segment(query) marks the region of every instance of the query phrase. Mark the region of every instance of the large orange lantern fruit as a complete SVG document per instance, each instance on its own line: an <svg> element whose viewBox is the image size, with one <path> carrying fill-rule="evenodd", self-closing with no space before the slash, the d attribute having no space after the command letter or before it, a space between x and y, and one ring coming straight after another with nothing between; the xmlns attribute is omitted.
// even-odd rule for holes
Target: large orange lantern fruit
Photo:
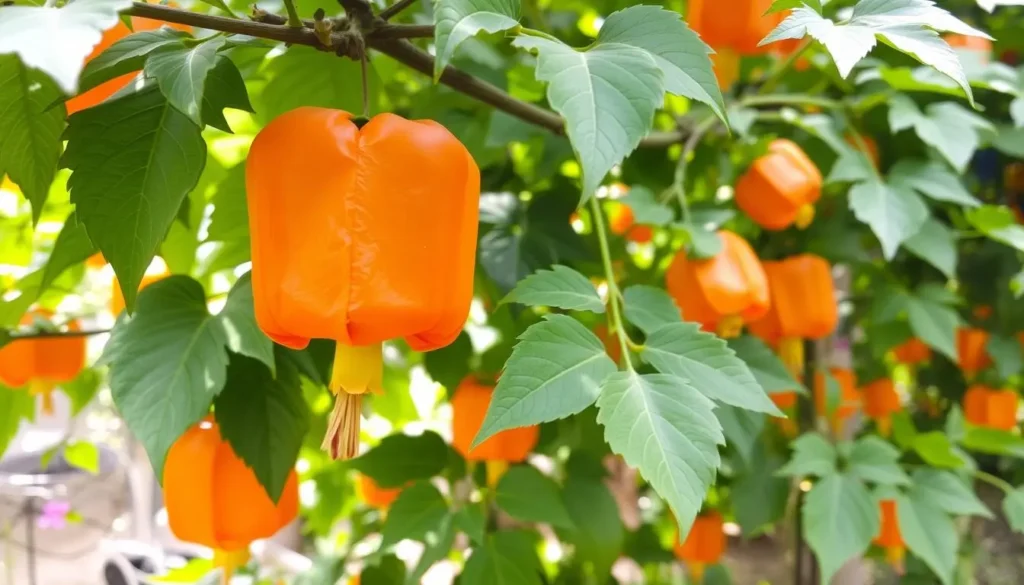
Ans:
<svg viewBox="0 0 1024 585"><path fill-rule="evenodd" d="M838 324L838 311L831 268L823 258L810 254L802 254L779 261L763 263L771 294L770 308L764 318L751 324L751 332L768 343L777 346L780 357L797 380L804 376L804 339L820 339L832 333Z"/></svg>
<svg viewBox="0 0 1024 585"><path fill-rule="evenodd" d="M36 337L13 341L0 349L0 382L12 388L27 386L30 393L41 397L41 411L45 414L52 414L54 406L52 392L56 386L74 380L85 366L86 352L86 337L77 335L55 335L51 337ZM52 319L52 312L41 310L23 315L20 325L32 325L36 316L48 320ZM63 333L71 333L80 331L78 320L72 320L65 325Z"/></svg>
<svg viewBox="0 0 1024 585"><path fill-rule="evenodd" d="M125 301L120 285L119 281L115 275L112 281L112 295L110 303L110 311L115 316L119 316L121 312L125 310L126 306ZM141 291L152 283L162 280L171 274L165 269L159 273L144 275L137 290Z"/></svg>
<svg viewBox="0 0 1024 585"><path fill-rule="evenodd" d="M401 492L401 488L381 488L371 477L361 474L359 476L359 494L362 500L371 507L383 510L389 507L398 497Z"/></svg>
<svg viewBox="0 0 1024 585"><path fill-rule="evenodd" d="M881 520L879 533L873 540L873 544L884 549L888 561L898 571L902 571L903 561L905 554L905 545L901 535L897 512L897 505L895 500L883 500L879 502L880 508Z"/></svg>
<svg viewBox="0 0 1024 585"><path fill-rule="evenodd" d="M719 562L725 550L727 541L723 528L723 518L716 512L712 511L701 514L696 517L686 538L681 543L677 535L674 551L676 558L685 563L693 583L701 583L706 567Z"/></svg>
<svg viewBox="0 0 1024 585"><path fill-rule="evenodd" d="M772 4L772 0L690 0L687 5L687 21L692 29L699 34L702 40L716 50L728 48L742 55L762 54L770 50L771 46L759 47L759 42L771 32L784 18L784 14L780 13L765 15Z"/></svg>
<svg viewBox="0 0 1024 585"><path fill-rule="evenodd" d="M139 32L155 30L164 25L185 32L192 32L190 26L173 23L165 23L161 21L139 17L131 17L132 31L121 20L113 27L104 31L100 41L86 58L87 63L96 57L119 40L135 32ZM135 71L118 76L68 100L66 104L68 115L96 105L106 100L128 84L139 73Z"/></svg>
<svg viewBox="0 0 1024 585"><path fill-rule="evenodd" d="M357 454L362 393L382 390L382 342L402 337L415 351L430 351L449 345L457 338L467 318L472 299L480 188L479 170L466 148L444 127L432 121L411 121L392 114L379 114L360 127L346 111L303 106L277 117L255 137L246 164L246 183L251 240L252 280L257 323L272 340L292 348L304 348L313 337L338 341L330 387L337 398L323 446L334 458L349 458Z"/></svg>
<svg viewBox="0 0 1024 585"><path fill-rule="evenodd" d="M768 153L756 159L737 182L734 195L737 206L763 228L770 230L779 230L795 225L801 229L810 224L814 216L814 205L820 197L823 180L819 170L798 145L789 140L777 139L770 144Z"/></svg>
<svg viewBox="0 0 1024 585"><path fill-rule="evenodd" d="M270 537L295 518L298 510L298 481L295 471L291 471L278 502L274 504L251 470L235 453L228 442L222 438L216 423L211 417L207 417L184 433L170 448L165 461L163 491L170 528L177 538L214 549L214 564L224 569L224 583L230 582L230 574L249 559L249 544L256 540Z"/></svg>
<svg viewBox="0 0 1024 585"><path fill-rule="evenodd" d="M837 382L840 390L839 401L834 411L829 412L829 399L825 376L820 372L815 373L814 388L815 407L819 416L827 417L830 426L835 434L839 435L843 432L845 423L860 408L861 396L857 389L857 384L855 376L851 370L843 368L830 368L829 373Z"/></svg>
<svg viewBox="0 0 1024 585"><path fill-rule="evenodd" d="M473 449L472 444L484 421L494 388L470 376L463 380L457 388L452 400L452 445L467 461L482 461L486 463L488 484L494 485L510 464L523 462L535 446L539 437L539 427L535 426L514 428L498 432Z"/></svg>
<svg viewBox="0 0 1024 585"><path fill-rule="evenodd" d="M864 412L867 417L873 419L880 434L885 437L889 436L891 429L891 416L901 410L901 402L893 381L888 378L881 378L862 387L860 393Z"/></svg>
<svg viewBox="0 0 1024 585"><path fill-rule="evenodd" d="M913 366L929 361L931 358L931 351L930 347L918 338L912 338L892 349L893 356L898 363Z"/></svg>
<svg viewBox="0 0 1024 585"><path fill-rule="evenodd" d="M769 309L769 297L767 280L760 261L746 240L732 232L721 229L717 234L723 246L717 255L709 259L690 259L684 250L677 253L666 273L666 288L680 308L684 318L701 324L704 329L715 331L722 337L736 337L741 333L743 325L762 318Z"/></svg>
<svg viewBox="0 0 1024 585"><path fill-rule="evenodd" d="M958 365L967 379L971 379L979 372L989 366L992 362L986 347L990 336L987 331L975 328L962 328L957 330L957 357Z"/></svg>
<svg viewBox="0 0 1024 585"><path fill-rule="evenodd" d="M1010 389L999 390L978 384L974 384L968 388L963 397L963 407L965 419L970 423L978 426L1007 431L1014 429L1017 425L1017 415L1019 403L1019 398L1016 392Z"/></svg>

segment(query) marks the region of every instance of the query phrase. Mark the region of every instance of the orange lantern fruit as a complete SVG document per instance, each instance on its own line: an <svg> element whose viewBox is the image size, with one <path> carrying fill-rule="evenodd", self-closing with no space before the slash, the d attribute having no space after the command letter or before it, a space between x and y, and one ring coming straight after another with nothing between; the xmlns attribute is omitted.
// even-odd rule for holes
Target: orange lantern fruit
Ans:
<svg viewBox="0 0 1024 585"><path fill-rule="evenodd" d="M129 35L133 32L139 32L156 30L165 25L181 31L191 33L192 28L186 25L171 23L140 17L131 17L133 31L120 21L113 27L104 31L100 41L86 58L86 63L95 58L119 40ZM102 83L95 87L66 101L67 113L70 115L87 108L92 107L108 99L133 80L138 72L134 71L119 76Z"/></svg>
<svg viewBox="0 0 1024 585"><path fill-rule="evenodd" d="M1009 431L1017 427L1018 395L1013 389L1005 389L1003 390L993 390L989 393L987 403L987 422L989 427L1000 430Z"/></svg>
<svg viewBox="0 0 1024 585"><path fill-rule="evenodd" d="M827 417L833 432L838 435L842 433L846 421L859 409L861 397L857 389L856 379L852 370L841 368L830 368L829 373L837 382L840 390L839 403L833 412L828 413L828 394L826 386L826 379L822 372L816 372L814 383L814 394L816 410L819 416Z"/></svg>
<svg viewBox="0 0 1024 585"><path fill-rule="evenodd" d="M909 340L897 346L892 350L895 360L899 363L907 365L915 365L929 361L931 358L931 351L930 347L918 338L910 338Z"/></svg>
<svg viewBox="0 0 1024 585"><path fill-rule="evenodd" d="M988 396L991 391L988 387L976 384L969 387L964 394L962 404L965 420L970 423L979 426L987 426L988 422Z"/></svg>
<svg viewBox="0 0 1024 585"><path fill-rule="evenodd" d="M958 365L967 379L971 379L979 372L989 366L992 362L986 348L989 337L988 331L975 328L960 328L957 332L957 349Z"/></svg>
<svg viewBox="0 0 1024 585"><path fill-rule="evenodd" d="M624 203L613 201L609 203L608 222L610 231L616 235L623 235L627 233L634 224L634 215L630 207Z"/></svg>
<svg viewBox="0 0 1024 585"><path fill-rule="evenodd" d="M834 332L838 322L838 310L831 270L827 261L816 255L802 254L779 261L763 263L771 294L771 306L764 318L750 324L751 332L770 344L777 346L780 357L794 377L801 379L804 374L804 339L820 339Z"/></svg>
<svg viewBox="0 0 1024 585"><path fill-rule="evenodd" d="M888 378L882 378L863 386L860 392L865 415L874 420L880 435L888 437L891 430L891 415L898 412L901 408L901 402L893 381Z"/></svg>
<svg viewBox="0 0 1024 585"><path fill-rule="evenodd" d="M771 47L758 47L759 42L771 32L785 17L784 13L766 14L772 4L772 0L690 0L687 5L687 21L692 29L699 34L702 40L717 51L724 48L729 48L742 55L751 55L762 54L769 51Z"/></svg>
<svg viewBox="0 0 1024 585"><path fill-rule="evenodd" d="M291 471L278 502L274 503L260 484L254 473L221 436L217 423L208 416L185 432L168 451L164 469L163 493L170 527L176 538L211 548L214 552L214 565L224 569L223 583L228 583L232 572L249 560L248 546L254 541L272 536L296 517L298 509L298 482L295 470Z"/></svg>
<svg viewBox="0 0 1024 585"><path fill-rule="evenodd" d="M653 238L653 227L646 225L635 225L626 232L626 239L637 244L645 244L650 242Z"/></svg>
<svg viewBox="0 0 1024 585"><path fill-rule="evenodd" d="M494 387L480 382L471 376L464 379L458 387L451 401L452 407L452 445L467 461L484 461L487 468L488 485L494 485L510 464L523 462L535 446L539 438L539 427L533 426L514 428L498 432L473 449L472 444L484 421Z"/></svg>
<svg viewBox="0 0 1024 585"><path fill-rule="evenodd" d="M873 540L874 544L884 549L888 561L898 572L902 572L903 561L905 554L905 547L900 530L897 512L897 505L895 500L888 499L879 501L880 507L881 521L879 534Z"/></svg>
<svg viewBox="0 0 1024 585"><path fill-rule="evenodd" d="M807 227L814 219L814 205L820 197L823 180L819 170L798 145L786 139L778 139L770 143L768 153L755 160L737 182L734 195L737 206L763 228L769 230L781 230L793 225L801 229Z"/></svg>
<svg viewBox="0 0 1024 585"><path fill-rule="evenodd" d="M666 273L666 284L668 292L680 308L685 319L700 323L704 329L714 331L723 338L736 337L741 333L743 325L762 318L769 309L769 297L767 280L760 261L746 240L732 232L721 229L717 234L723 246L717 255L709 259L690 259L684 250L677 253Z"/></svg>
<svg viewBox="0 0 1024 585"><path fill-rule="evenodd" d="M338 396L322 446L335 458L351 458L358 452L361 399L366 391L382 391L382 342L402 337L414 351L431 351L451 344L464 328L473 294L481 174L469 152L448 130L434 121L411 121L392 114L379 114L360 127L346 111L302 106L278 117L259 132L252 144L245 167L252 254L252 281L256 319L261 329L276 342L295 349L304 348L313 337L337 340L330 390Z"/></svg>
<svg viewBox="0 0 1024 585"><path fill-rule="evenodd" d="M701 514L696 517L684 541L680 543L678 534L674 548L674 553L677 558L686 564L693 583L701 583L706 566L718 563L724 553L727 543L725 534L723 530L723 520L720 514L714 511L709 511Z"/></svg>
<svg viewBox="0 0 1024 585"><path fill-rule="evenodd" d="M112 281L112 295L110 303L110 311L115 316L119 316L122 311L126 309L125 300L120 285L119 281L115 275ZM138 289L140 291L153 283L161 280L170 275L166 269L158 274L148 274L143 276Z"/></svg>
<svg viewBox="0 0 1024 585"><path fill-rule="evenodd" d="M605 324L601 324L594 328L594 333L602 343L608 355L616 364L620 362L622 355L622 350L618 338L610 332L609 327Z"/></svg>
<svg viewBox="0 0 1024 585"><path fill-rule="evenodd" d="M86 351L86 337L77 335L56 336L42 336L16 340L0 348L0 382L15 389L29 384L28 391L35 396L40 396L42 414L52 414L54 409L52 391L56 386L74 380L85 367ZM23 316L20 322L22 326L31 325L37 316L47 320L52 318L52 313L44 310L36 310ZM77 319L67 323L65 333L77 332L81 330Z"/></svg>
<svg viewBox="0 0 1024 585"><path fill-rule="evenodd" d="M363 501L371 507L383 510L389 507L398 497L401 492L401 488L381 488L377 484L371 477L361 474L359 476L359 493Z"/></svg>

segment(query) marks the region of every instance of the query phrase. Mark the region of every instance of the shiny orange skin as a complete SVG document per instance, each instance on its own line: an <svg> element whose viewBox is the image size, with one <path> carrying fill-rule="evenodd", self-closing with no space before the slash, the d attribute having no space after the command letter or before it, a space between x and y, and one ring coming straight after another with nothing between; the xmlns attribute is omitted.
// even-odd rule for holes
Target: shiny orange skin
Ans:
<svg viewBox="0 0 1024 585"><path fill-rule="evenodd" d="M739 316L747 323L762 318L769 309L769 297L767 280L760 261L747 241L730 231L722 230L717 233L723 246L715 257L704 260L691 260L683 250L677 253L666 273L666 289L680 308L685 319L699 323L707 330L713 331L724 317Z"/></svg>
<svg viewBox="0 0 1024 585"><path fill-rule="evenodd" d="M100 41L86 58L87 63L121 39L135 32L155 30L165 25L178 30L191 33L193 29L186 25L165 22L139 17L131 17L133 31L119 20L115 26L104 31ZM106 100L128 84L137 75L137 71L118 76L68 100L66 104L68 115L96 105Z"/></svg>
<svg viewBox="0 0 1024 585"><path fill-rule="evenodd" d="M121 290L119 281L115 275L112 281L112 295L110 303L110 310L113 315L118 316L126 308L124 296ZM169 272L165 271L161 273L149 275L144 275L139 286L139 292L153 283L161 280L169 276Z"/></svg>
<svg viewBox="0 0 1024 585"><path fill-rule="evenodd" d="M470 449L474 439L482 425L494 390L494 386L482 384L472 377L466 377L458 387L451 401L452 407L453 447L469 461L501 461L509 463L523 462L535 446L539 438L539 427L533 426L510 429L497 433L475 448Z"/></svg>
<svg viewBox="0 0 1024 585"><path fill-rule="evenodd" d="M167 455L164 471L163 493L170 527L175 536L182 540L225 551L244 550L253 541L271 536L294 519L298 510L298 482L296 472L291 470L278 504L272 501L253 473L220 435L218 426L211 416L191 427L173 444Z"/></svg>
<svg viewBox="0 0 1024 585"><path fill-rule="evenodd" d="M833 413L829 421L833 429L838 432L847 419L857 412L861 402L861 398L853 371L845 368L830 368L829 372L839 385L840 389L840 402ZM816 411L818 415L823 417L827 415L827 400L824 375L820 372L816 372L814 383L814 395Z"/></svg>
<svg viewBox="0 0 1024 585"><path fill-rule="evenodd" d="M898 519L897 509L895 500L883 500L879 502L880 506L881 522L879 534L873 539L873 543L878 546L885 548L904 548L904 542L901 535Z"/></svg>
<svg viewBox="0 0 1024 585"><path fill-rule="evenodd" d="M931 350L929 346L919 339L912 338L892 349L893 354L897 362L908 365L915 365L929 361L931 358Z"/></svg>
<svg viewBox="0 0 1024 585"><path fill-rule="evenodd" d="M783 338L820 339L831 334L838 324L838 311L830 265L821 257L811 254L802 254L779 261L770 261L763 264L771 293L771 307L764 319L751 323L750 328L754 334L772 344Z"/></svg>
<svg viewBox="0 0 1024 585"><path fill-rule="evenodd" d="M970 423L979 426L987 426L988 422L988 401L989 395L992 390L987 387L980 385L972 385L966 391L964 395L962 404L965 420Z"/></svg>
<svg viewBox="0 0 1024 585"><path fill-rule="evenodd" d="M774 29L784 18L784 13L764 15L772 4L772 0L690 0L687 5L687 21L692 29L699 34L702 40L714 49L730 48L742 55L751 55L762 54L771 50L771 45L758 48L758 43Z"/></svg>
<svg viewBox="0 0 1024 585"><path fill-rule="evenodd" d="M763 228L769 230L781 230L793 225L802 207L815 204L820 197L823 179L819 170L796 143L785 139L779 139L772 142L767 153L755 160L737 182L734 195L737 206Z"/></svg>
<svg viewBox="0 0 1024 585"><path fill-rule="evenodd" d="M684 541L680 543L677 535L674 551L676 557L683 562L704 564L708 565L717 563L721 558L725 550L727 541L723 528L723 519L719 513L713 511L702 514L696 517L691 528Z"/></svg>
<svg viewBox="0 0 1024 585"><path fill-rule="evenodd" d="M1019 398L1016 391L1009 389L991 391L988 396L987 407L988 426L997 429L1007 431L1014 429L1017 425L1017 415Z"/></svg>
<svg viewBox="0 0 1024 585"><path fill-rule="evenodd" d="M634 224L635 219L632 211L630 207L623 203L614 201L609 204L608 218L609 228L612 233L620 236L626 234Z"/></svg>
<svg viewBox="0 0 1024 585"><path fill-rule="evenodd" d="M0 381L10 387L23 387L34 379L58 384L68 382L76 378L85 366L86 352L86 336L72 337L37 338L14 341L0 349ZM52 314L47 311L38 310L24 315L19 323L24 326L32 324L36 314L50 320ZM77 321L72 321L67 324L66 331L79 331L80 327Z"/></svg>
<svg viewBox="0 0 1024 585"><path fill-rule="evenodd" d="M32 380L35 370L35 364L36 346L32 340L12 341L0 349L0 382L11 388L18 388L26 385ZM19 325L24 326L32 324L33 316L27 312L21 319Z"/></svg>
<svg viewBox="0 0 1024 585"><path fill-rule="evenodd" d="M992 362L986 348L989 337L988 331L975 328L962 328L957 330L957 349L958 365L966 377L971 377L990 365Z"/></svg>
<svg viewBox="0 0 1024 585"><path fill-rule="evenodd" d="M601 341L608 355L614 362L618 363L622 356L621 346L616 336L611 335L607 324L601 324L594 328L594 333Z"/></svg>
<svg viewBox="0 0 1024 585"><path fill-rule="evenodd" d="M363 501L368 505L375 508L381 509L389 507L398 497L402 490L401 488L380 488L373 479L368 476L359 474L359 493Z"/></svg>
<svg viewBox="0 0 1024 585"><path fill-rule="evenodd" d="M441 125L432 121L410 121L392 114L379 114L359 129L346 111L301 106L276 118L256 136L245 167L252 255L252 279L256 318L261 329L276 342L295 349L304 348L312 338L334 339L349 346L365 346L401 337L416 351L428 351L449 345L461 333L472 301L480 188L479 169L464 146Z"/></svg>

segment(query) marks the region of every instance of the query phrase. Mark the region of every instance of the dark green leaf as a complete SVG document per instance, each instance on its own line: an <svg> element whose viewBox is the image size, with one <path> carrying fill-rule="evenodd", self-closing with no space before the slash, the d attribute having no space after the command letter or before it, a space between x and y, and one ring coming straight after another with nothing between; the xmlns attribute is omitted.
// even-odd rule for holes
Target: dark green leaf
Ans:
<svg viewBox="0 0 1024 585"><path fill-rule="evenodd" d="M923 113L907 95L896 94L890 99L889 124L894 133L902 129L913 128L920 139L927 144L933 147L958 171L963 172L980 143L979 130L991 130L990 123L955 102L944 102L927 105ZM947 197L956 190L957 181L953 181L946 190L931 189L930 195L936 193L946 193ZM941 181L941 175L934 179Z"/></svg>
<svg viewBox="0 0 1024 585"><path fill-rule="evenodd" d="M512 302L535 306L548 306L571 310L584 310L599 313L605 313L605 306L593 284L584 276L571 268L555 264L551 270L540 270L520 281L512 291L503 299L501 303Z"/></svg>
<svg viewBox="0 0 1024 585"><path fill-rule="evenodd" d="M752 451L761 438L761 434L765 425L766 417L759 413L727 405L719 405L715 410L715 414L719 421L726 439L726 444L734 450L745 463L749 463Z"/></svg>
<svg viewBox="0 0 1024 585"><path fill-rule="evenodd" d="M635 285L626 288L623 292L624 306L624 313L627 320L649 335L663 325L682 321L680 311L673 301L664 290L650 286L642 285Z"/></svg>
<svg viewBox="0 0 1024 585"><path fill-rule="evenodd" d="M22 420L30 420L34 418L36 403L36 397L27 392L20 391L0 385L0 457L4 453L18 431Z"/></svg>
<svg viewBox="0 0 1024 585"><path fill-rule="evenodd" d="M570 475L566 480L562 493L562 497L575 529L557 530L563 539L575 546L577 558L584 563L592 563L594 575L609 575L613 564L623 550L626 535L616 500L604 483L600 479Z"/></svg>
<svg viewBox="0 0 1024 585"><path fill-rule="evenodd" d="M73 417L78 415L82 410L86 406L91 402L99 389L100 383L100 377L95 369L84 369L73 381L61 384L61 389L69 398L71 405L70 413Z"/></svg>
<svg viewBox="0 0 1024 585"><path fill-rule="evenodd" d="M234 352L259 360L269 368L272 375L276 375L276 370L273 343L263 332L256 322L250 271L239 278L229 293L224 308L218 315L227 336L228 347Z"/></svg>
<svg viewBox="0 0 1024 585"><path fill-rule="evenodd" d="M210 126L226 132L232 132L223 114L223 109L229 108L252 112L253 110L244 81L237 67L232 60L222 55L218 55L212 68L207 75L203 97L201 114L203 122Z"/></svg>
<svg viewBox="0 0 1024 585"><path fill-rule="evenodd" d="M822 479L807 493L802 509L804 536L820 562L821 578L823 583L830 582L837 570L850 559L865 552L879 530L880 522L877 506L870 494L858 479L839 473L834 473Z"/></svg>
<svg viewBox="0 0 1024 585"><path fill-rule="evenodd" d="M439 529L427 533L424 538L424 550L413 569L406 577L404 585L420 585L424 574L436 563L446 558L452 549L456 532L453 526L454 517L450 515L443 520Z"/></svg>
<svg viewBox="0 0 1024 585"><path fill-rule="evenodd" d="M520 0L439 0L433 10L435 27L434 42L436 49L436 58L434 64L434 78L435 82L439 79L443 70L449 63L461 43L481 32L495 33L517 27L520 16Z"/></svg>
<svg viewBox="0 0 1024 585"><path fill-rule="evenodd" d="M485 539L486 519L485 512L482 504L477 504L467 503L455 513L454 518L455 527L465 533L475 545L479 545L483 544Z"/></svg>
<svg viewBox="0 0 1024 585"><path fill-rule="evenodd" d="M225 37L215 36L192 46L163 51L152 55L147 58L144 71L146 76L155 79L161 91L173 107L186 115L199 126L203 124L201 116L206 78L216 63L218 51L224 46Z"/></svg>
<svg viewBox="0 0 1024 585"><path fill-rule="evenodd" d="M731 497L736 519L746 537L754 536L763 528L782 518L785 512L791 485L788 479L777 475L778 471L784 463L783 459L771 451L762 442L756 444L746 466L738 471L731 484Z"/></svg>
<svg viewBox="0 0 1024 585"><path fill-rule="evenodd" d="M165 51L185 48L184 40L190 37L187 33L169 28L162 28L154 31L136 32L118 40L99 55L88 61L82 71L79 86L79 94L83 93L105 82L127 74L142 70L149 55Z"/></svg>
<svg viewBox="0 0 1024 585"><path fill-rule="evenodd" d="M908 301L907 308L910 325L914 335L933 348L941 352L952 359L956 360L956 329L961 322L955 311L945 305L921 298L915 297Z"/></svg>
<svg viewBox="0 0 1024 585"><path fill-rule="evenodd" d="M66 220L54 243L53 249L44 267L39 290L44 291L50 287L55 279L72 266L82 263L96 252L96 248L86 233L85 226L78 222L76 216L73 212Z"/></svg>
<svg viewBox="0 0 1024 585"><path fill-rule="evenodd" d="M475 548L467 562L459 579L460 585L541 585L540 569L533 544L528 536L522 532L499 532L488 536L486 544Z"/></svg>
<svg viewBox="0 0 1024 585"><path fill-rule="evenodd" d="M445 347L425 353L423 357L423 365L432 379L446 387L451 394L470 372L470 360L473 355L473 347L469 335L462 331L454 342Z"/></svg>
<svg viewBox="0 0 1024 585"><path fill-rule="evenodd" d="M563 527L572 527L572 523L559 494L559 486L551 479L545 476L535 468L529 465L517 465L510 468L501 478L496 488L495 497L497 505L514 518L527 522L541 522Z"/></svg>
<svg viewBox="0 0 1024 585"><path fill-rule="evenodd" d="M444 526L449 511L447 502L434 486L426 481L421 481L403 490L389 509L386 521L382 529L382 539L380 547L382 551L404 539L424 541L429 534L438 534Z"/></svg>
<svg viewBox="0 0 1024 585"><path fill-rule="evenodd" d="M651 190L642 186L634 186L619 201L629 206L633 214L634 220L637 224L662 226L672 222L676 214L670 207L658 201Z"/></svg>
<svg viewBox="0 0 1024 585"><path fill-rule="evenodd" d="M381 557L378 561L369 563L362 570L360 574L360 585L402 585L406 578L406 567L403 561L393 554L389 554ZM315 584L334 583L337 581L329 581L325 580Z"/></svg>
<svg viewBox="0 0 1024 585"><path fill-rule="evenodd" d="M1018 374L1024 364L1021 345L1016 338L999 335L991 335L986 346L987 351L992 358L1000 377L1006 379Z"/></svg>
<svg viewBox="0 0 1024 585"><path fill-rule="evenodd" d="M310 47L293 46L281 55L271 59L263 70L268 82L264 89L257 96L256 110L265 122L297 107L304 106L313 106L339 109L350 112L362 112L362 91L360 85L360 64L355 60L339 59L332 53L318 51ZM377 112L381 81L372 68L368 71L371 114Z"/></svg>
<svg viewBox="0 0 1024 585"><path fill-rule="evenodd" d="M357 458L350 461L348 465L372 478L380 487L387 488L400 487L411 481L430 478L441 473L448 461L448 447L437 433L429 431L417 436L396 434L386 437L375 447Z"/></svg>
<svg viewBox="0 0 1024 585"><path fill-rule="evenodd" d="M949 170L947 166L937 161L928 161L917 159L900 159L888 173L887 178L890 185L899 188L910 188L935 201L958 204L967 207L977 207L981 202L968 192L958 176Z"/></svg>

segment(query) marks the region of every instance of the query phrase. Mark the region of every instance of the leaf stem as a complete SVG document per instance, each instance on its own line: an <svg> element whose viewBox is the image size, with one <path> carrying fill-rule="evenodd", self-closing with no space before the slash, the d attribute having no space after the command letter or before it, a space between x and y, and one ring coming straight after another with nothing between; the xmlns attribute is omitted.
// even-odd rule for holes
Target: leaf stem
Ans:
<svg viewBox="0 0 1024 585"><path fill-rule="evenodd" d="M757 93L762 94L766 94L773 90L781 78L803 54L808 50L814 39L807 38L785 59L779 62L769 73L766 77L764 82L759 88Z"/></svg>
<svg viewBox="0 0 1024 585"><path fill-rule="evenodd" d="M416 2L418 0L398 0L397 2L381 10L378 17L386 21L395 16Z"/></svg>
<svg viewBox="0 0 1024 585"><path fill-rule="evenodd" d="M755 106L772 105L814 106L829 109L838 109L843 107L843 104L836 100L809 95L797 94L755 94L743 98L738 101L738 105L745 107Z"/></svg>
<svg viewBox="0 0 1024 585"><path fill-rule="evenodd" d="M621 294L617 285L611 261L610 249L606 232L605 222L602 209L596 197L591 197L590 202L591 210L595 227L598 237L604 269L609 291L609 307L612 323L612 328L618 338L623 358L628 369L633 370L630 355L630 348L635 345L628 339L620 312Z"/></svg>
<svg viewBox="0 0 1024 585"><path fill-rule="evenodd" d="M555 37L545 32L527 27L523 27L519 26L517 30L518 34L542 38L555 42L561 43L561 41Z"/></svg>
<svg viewBox="0 0 1024 585"><path fill-rule="evenodd" d="M287 25L292 28L303 28L303 22L299 16L293 0L283 0L288 16Z"/></svg>
<svg viewBox="0 0 1024 585"><path fill-rule="evenodd" d="M976 470L972 473L976 478L1001 489L1007 493L1014 491L1014 486L1002 479L989 473L980 470Z"/></svg>
<svg viewBox="0 0 1024 585"><path fill-rule="evenodd" d="M684 144L674 173L673 190L678 199L681 209L681 222L688 224L690 219L690 213L688 203L686 199L684 185L690 156L696 148L703 136L717 125L718 119L715 115L711 115L698 122Z"/></svg>

